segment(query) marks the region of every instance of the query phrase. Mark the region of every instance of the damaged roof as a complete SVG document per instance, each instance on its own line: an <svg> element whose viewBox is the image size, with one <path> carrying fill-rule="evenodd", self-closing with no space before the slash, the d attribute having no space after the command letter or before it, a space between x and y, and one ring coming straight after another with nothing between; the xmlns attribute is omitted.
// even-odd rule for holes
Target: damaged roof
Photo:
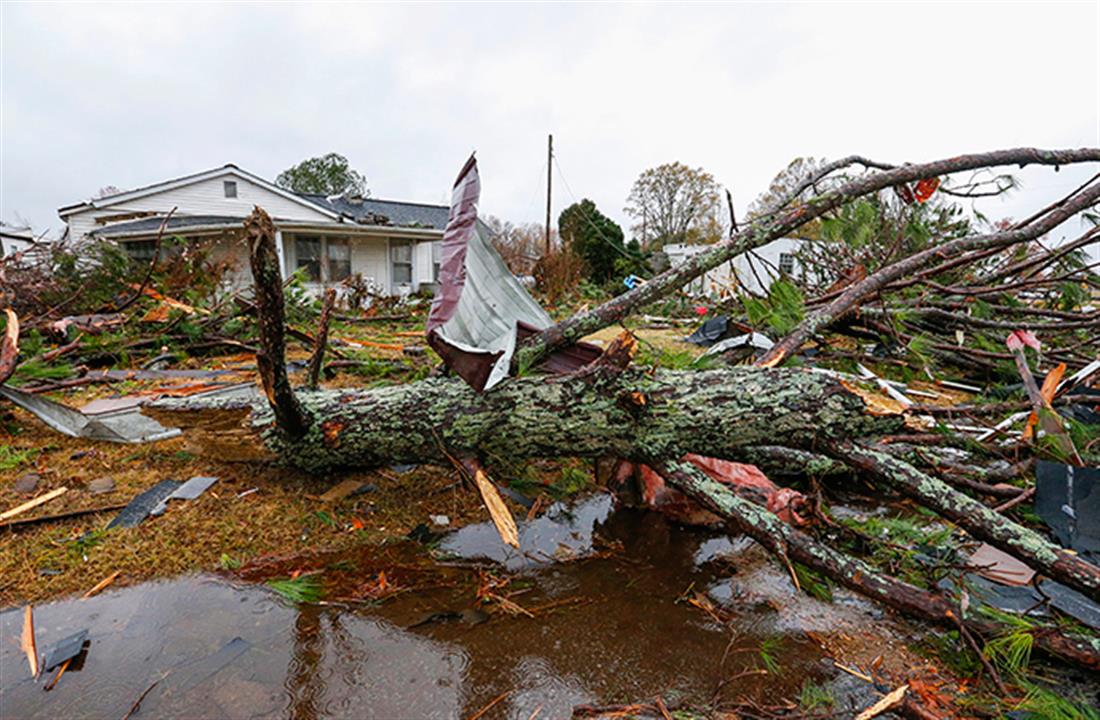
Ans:
<svg viewBox="0 0 1100 720"><path fill-rule="evenodd" d="M115 223L93 230L88 234L94 237L113 238L132 236L144 236L157 232L164 221L163 216L154 216L128 221ZM166 228L166 232L197 228L225 228L240 227L244 221L243 217L203 215L193 216L174 216L169 219Z"/></svg>
<svg viewBox="0 0 1100 720"><path fill-rule="evenodd" d="M294 193L307 201L362 224L373 225L390 225L400 227L412 227L439 230L445 229L447 223L449 210L449 206L374 199L370 198L352 199L344 195L332 196L310 193Z"/></svg>

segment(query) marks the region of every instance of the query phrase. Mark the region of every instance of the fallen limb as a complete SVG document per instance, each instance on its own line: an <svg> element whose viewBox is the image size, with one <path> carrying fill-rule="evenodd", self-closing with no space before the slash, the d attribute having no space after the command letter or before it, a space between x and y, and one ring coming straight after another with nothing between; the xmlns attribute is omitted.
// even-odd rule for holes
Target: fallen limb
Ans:
<svg viewBox="0 0 1100 720"><path fill-rule="evenodd" d="M1096 184L1082 192L1071 200L1039 220L1025 227L986 235L974 235L935 245L882 268L846 289L831 303L809 315L792 331L765 353L756 363L763 367L773 366L798 350L811 335L827 327L853 309L862 301L880 291L891 282L911 275L934 260L948 259L976 249L1002 248L1032 240L1052 230L1076 214L1093 206L1100 198L1100 184Z"/></svg>
<svg viewBox="0 0 1100 720"><path fill-rule="evenodd" d="M829 577L842 585L904 613L956 630L956 619L964 616L959 606L944 597L884 574L862 561L847 555L819 542L806 533L783 522L765 509L739 497L690 463L649 459L647 463L659 472L669 482L721 517L727 518L734 529L751 537L785 562L798 562ZM1048 627L1034 633L1035 644L1046 651L1092 668L1100 669L1100 639L1073 635ZM997 626L968 617L965 621L969 628L984 635L996 634Z"/></svg>
<svg viewBox="0 0 1100 720"><path fill-rule="evenodd" d="M620 320L639 308L678 290L692 280L736 256L785 236L829 211L856 198L896 185L958 172L994 166L1035 164L1056 165L1100 161L1100 148L1050 151L1027 147L983 153L972 154L926 163L907 165L859 177L830 192L813 197L784 211L759 218L708 250L597 307L569 318L528 338L517 347L513 362L513 367L531 367L550 353ZM857 163L875 167L889 167L881 163L863 163L862 159L845 158L838 167Z"/></svg>
<svg viewBox="0 0 1100 720"><path fill-rule="evenodd" d="M1075 554L1050 542L1034 531L1024 527L968 496L955 490L945 483L921 472L907 463L881 451L871 449L854 442L846 441L829 444L827 453L883 481L960 526L976 538L983 540L1020 559L1036 570L1085 594L1095 600L1100 600L1100 568L1082 559Z"/></svg>

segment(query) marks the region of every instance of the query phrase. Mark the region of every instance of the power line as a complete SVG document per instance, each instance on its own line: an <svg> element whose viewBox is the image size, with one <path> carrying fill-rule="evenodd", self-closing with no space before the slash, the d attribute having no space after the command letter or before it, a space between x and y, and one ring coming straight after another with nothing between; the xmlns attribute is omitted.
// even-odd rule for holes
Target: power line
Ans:
<svg viewBox="0 0 1100 720"><path fill-rule="evenodd" d="M575 205L577 205L586 221L596 232L600 238L602 240L626 258L632 260L637 260L638 258L628 252L625 248L608 238L587 212L577 199L564 175L556 156L554 155L553 160L554 165L557 169L559 176L573 200Z"/></svg>

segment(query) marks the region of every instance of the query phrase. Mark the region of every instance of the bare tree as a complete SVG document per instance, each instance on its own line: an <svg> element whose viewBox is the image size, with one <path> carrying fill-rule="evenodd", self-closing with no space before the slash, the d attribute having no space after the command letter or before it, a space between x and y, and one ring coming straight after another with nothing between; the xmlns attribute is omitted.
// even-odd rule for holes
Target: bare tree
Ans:
<svg viewBox="0 0 1100 720"><path fill-rule="evenodd" d="M712 242L724 236L724 221L722 211L722 196L719 185L712 176L701 168L691 168L678 161L646 170L636 180L629 196L625 212L635 220L632 230L644 248L658 248L669 243Z"/></svg>

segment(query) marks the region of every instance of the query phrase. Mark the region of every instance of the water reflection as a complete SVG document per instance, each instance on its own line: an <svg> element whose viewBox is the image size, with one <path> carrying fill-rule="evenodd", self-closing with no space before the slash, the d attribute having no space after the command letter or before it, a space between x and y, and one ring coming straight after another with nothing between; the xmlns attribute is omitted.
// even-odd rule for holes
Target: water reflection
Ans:
<svg viewBox="0 0 1100 720"><path fill-rule="evenodd" d="M609 499L599 496L571 509L559 507L523 529L523 554L506 555L491 526L473 526L457 532L442 545L449 554L465 558L491 558L520 573L516 602L535 611L535 618L496 613L486 622L469 612L476 603L471 582L454 582L454 568L435 585L394 597L379 606L289 606L261 586L236 586L213 578L192 577L116 590L88 600L60 602L36 608L40 650L81 627L90 629L91 646L82 672L67 673L51 693L27 677L27 664L17 645L23 615L17 609L0 613L0 710L5 718L122 717L144 690L157 680L136 717L295 718L453 718L471 714L504 692L508 695L486 717L528 718L538 707L543 718L567 717L576 703L628 702L660 695L705 705L715 699L794 697L806 678L822 678L828 670L821 650L793 625L777 623L775 599L795 597L782 575L767 577L772 601L738 605L728 626L680 599L689 587L718 589L734 565L751 569L745 544L675 527L656 514L612 510ZM785 633L778 660L784 671L778 675L749 675L726 687L724 679L760 665L755 647L774 632ZM552 563L553 558L585 556L593 547L617 549L580 562ZM827 615L821 604L804 607Z"/></svg>

